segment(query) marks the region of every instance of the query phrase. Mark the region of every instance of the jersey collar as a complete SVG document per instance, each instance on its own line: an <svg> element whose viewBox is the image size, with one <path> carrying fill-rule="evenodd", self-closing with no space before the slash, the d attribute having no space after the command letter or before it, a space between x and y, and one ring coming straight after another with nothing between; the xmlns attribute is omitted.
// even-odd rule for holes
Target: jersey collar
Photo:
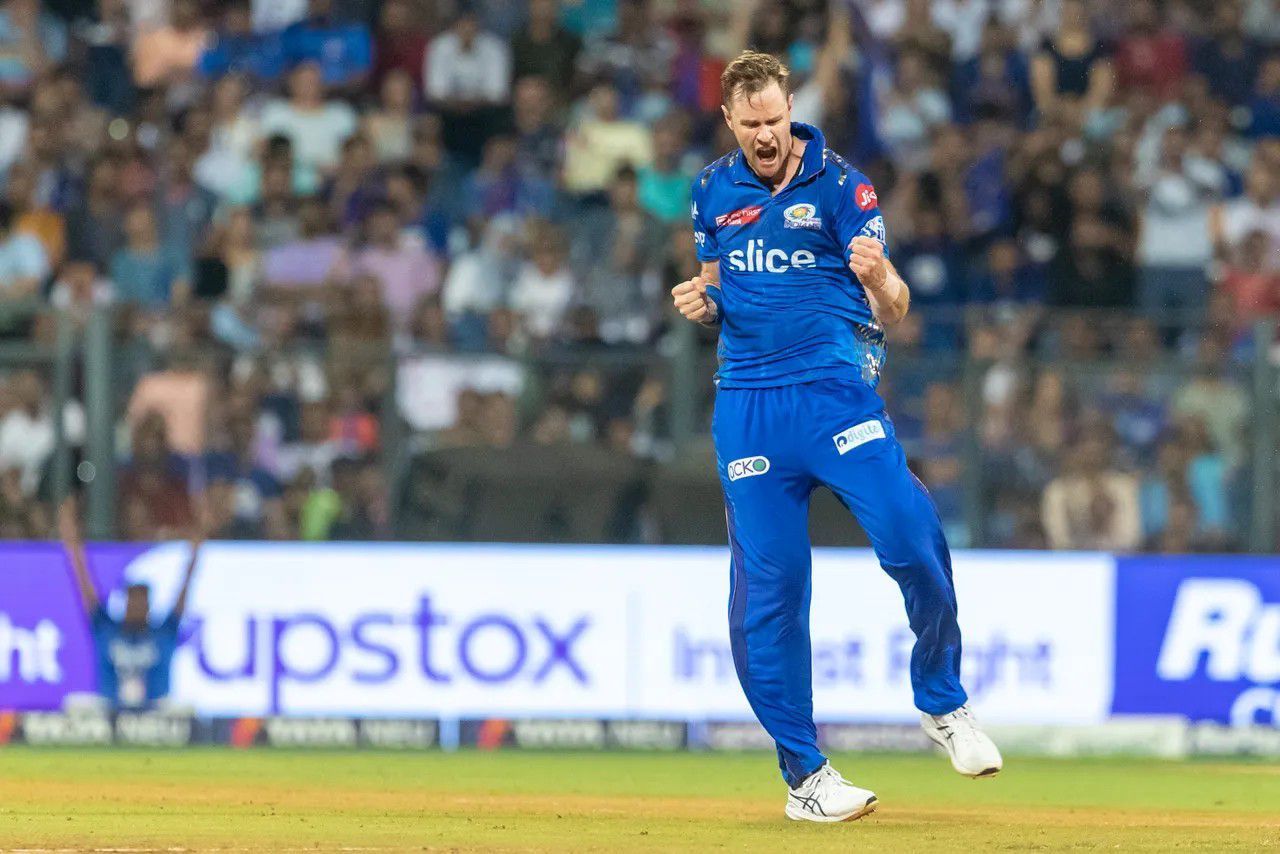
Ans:
<svg viewBox="0 0 1280 854"><path fill-rule="evenodd" d="M807 144L798 173L785 190L810 181L825 169L826 153L825 138L819 129L811 125L798 122L791 122L792 137L805 140ZM731 166L731 174L735 183L749 185L767 189L761 180L750 168L743 153L739 150L733 159Z"/></svg>

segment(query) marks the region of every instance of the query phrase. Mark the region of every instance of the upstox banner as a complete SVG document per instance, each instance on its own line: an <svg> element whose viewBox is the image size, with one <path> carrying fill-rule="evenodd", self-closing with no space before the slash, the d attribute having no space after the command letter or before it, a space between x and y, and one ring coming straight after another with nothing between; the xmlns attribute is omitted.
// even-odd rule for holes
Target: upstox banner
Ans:
<svg viewBox="0 0 1280 854"><path fill-rule="evenodd" d="M1119 558L1117 564L1116 684L1113 711L1119 714L1177 714L1188 718L1241 725L1256 724L1280 726L1280 558L1194 556L1179 558Z"/></svg>
<svg viewBox="0 0 1280 854"><path fill-rule="evenodd" d="M727 633L728 556L717 548L470 545L268 544L213 543L204 550L174 664L173 699L207 716L560 717L750 720L731 662ZM1090 723L1106 718L1112 708L1115 560L1108 555L965 552L954 557L965 639L964 679L982 716L994 723ZM822 721L909 722L914 719L908 673L912 641L898 589L866 550L815 551L812 625L816 713ZM11 574L8 552L0 553L0 708L55 708L61 692L93 688L92 654L67 570L55 549L41 550L39 571ZM124 553L96 549L89 555L103 591L129 581L150 582L158 617L173 600L188 550L177 543ZM39 639L58 631L56 650Z"/></svg>

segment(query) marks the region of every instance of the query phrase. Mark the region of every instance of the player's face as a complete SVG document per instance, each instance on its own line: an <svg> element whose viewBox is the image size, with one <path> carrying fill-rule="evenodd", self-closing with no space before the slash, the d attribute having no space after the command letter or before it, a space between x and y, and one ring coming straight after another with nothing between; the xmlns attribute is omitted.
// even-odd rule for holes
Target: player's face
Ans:
<svg viewBox="0 0 1280 854"><path fill-rule="evenodd" d="M784 169L791 150L791 96L785 95L777 83L771 83L765 89L750 95L738 95L723 111L727 122L753 171L764 180L775 180Z"/></svg>

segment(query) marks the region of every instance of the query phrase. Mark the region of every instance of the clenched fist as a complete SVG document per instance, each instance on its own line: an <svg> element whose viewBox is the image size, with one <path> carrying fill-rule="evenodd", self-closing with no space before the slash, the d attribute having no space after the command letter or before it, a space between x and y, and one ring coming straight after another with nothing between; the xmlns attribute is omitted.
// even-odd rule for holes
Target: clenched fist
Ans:
<svg viewBox="0 0 1280 854"><path fill-rule="evenodd" d="M886 286L888 270L884 254L884 248L880 241L870 237L858 236L850 242L849 247L852 253L849 266L865 289L878 292Z"/></svg>
<svg viewBox="0 0 1280 854"><path fill-rule="evenodd" d="M716 317L716 304L706 296L707 280L702 276L696 276L672 288L671 292L676 309L687 319L699 323L712 323Z"/></svg>

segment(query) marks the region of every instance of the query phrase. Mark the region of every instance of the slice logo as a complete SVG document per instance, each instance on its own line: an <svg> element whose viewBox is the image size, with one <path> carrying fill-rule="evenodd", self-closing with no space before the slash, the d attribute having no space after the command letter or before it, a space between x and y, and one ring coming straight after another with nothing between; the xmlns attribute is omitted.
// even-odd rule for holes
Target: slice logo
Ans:
<svg viewBox="0 0 1280 854"><path fill-rule="evenodd" d="M759 476L767 473L771 467L770 462L767 457L759 456L753 456L732 461L727 466L728 477L731 482L743 478Z"/></svg>
<svg viewBox="0 0 1280 854"><path fill-rule="evenodd" d="M798 228L817 229L821 227L821 220L817 215L816 206L806 203L800 203L788 207L784 212L784 226L788 228Z"/></svg>
<svg viewBox="0 0 1280 854"><path fill-rule="evenodd" d="M862 445L874 440L887 438L883 424L879 421L873 419L853 426L832 437L839 455L843 455Z"/></svg>
<svg viewBox="0 0 1280 854"><path fill-rule="evenodd" d="M874 188L870 183L862 183L857 186L854 191L854 196L855 202L861 210L867 211L878 206L878 197Z"/></svg>
<svg viewBox="0 0 1280 854"><path fill-rule="evenodd" d="M759 220L763 208L759 206L749 206L716 217L716 223L717 227L739 226L754 223Z"/></svg>

